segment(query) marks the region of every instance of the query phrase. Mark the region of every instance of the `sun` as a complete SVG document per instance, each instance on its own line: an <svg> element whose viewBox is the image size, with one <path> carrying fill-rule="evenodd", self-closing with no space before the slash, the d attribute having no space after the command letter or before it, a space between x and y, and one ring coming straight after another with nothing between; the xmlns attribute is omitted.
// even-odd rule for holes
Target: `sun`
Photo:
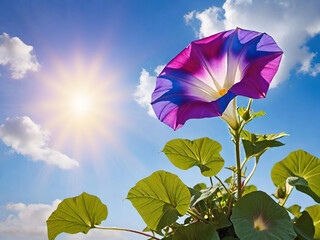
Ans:
<svg viewBox="0 0 320 240"><path fill-rule="evenodd" d="M90 111L92 108L92 96L88 96L87 94L83 93L79 92L81 93L77 93L73 94L70 100L70 108L74 113L76 115L80 117L78 118L85 118L89 113L90 115Z"/></svg>
<svg viewBox="0 0 320 240"><path fill-rule="evenodd" d="M116 144L117 140L117 134L116 129L119 129L123 123L122 109L121 105L124 98L124 93L117 84L119 81L119 74L113 69L105 69L103 62L101 57L97 57L89 61L85 61L86 58L77 55L67 62L57 59L53 60L52 71L44 71L40 76L39 83L41 80L41 101L38 101L34 110L42 115L43 121L46 127L54 134L55 144L58 148L62 148L66 145L73 148L74 152L80 154L84 149L88 149L92 152L97 152L101 143L106 144Z"/></svg>

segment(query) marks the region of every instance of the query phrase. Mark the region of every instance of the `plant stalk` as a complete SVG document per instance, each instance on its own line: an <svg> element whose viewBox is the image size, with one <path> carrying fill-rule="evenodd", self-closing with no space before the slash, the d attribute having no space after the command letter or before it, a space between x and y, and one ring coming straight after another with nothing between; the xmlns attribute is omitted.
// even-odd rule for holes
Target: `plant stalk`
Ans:
<svg viewBox="0 0 320 240"><path fill-rule="evenodd" d="M158 240L160 240L160 239L152 235L144 233L139 231L128 229L121 228L109 227L103 227L95 226L94 228L105 230L112 230L123 231L130 232L146 236L147 237Z"/></svg>
<svg viewBox="0 0 320 240"><path fill-rule="evenodd" d="M228 193L231 195L230 191L229 190L221 180L219 177L215 176L214 176L220 183L222 186L227 192ZM210 176L210 178L211 178L211 177Z"/></svg>
<svg viewBox="0 0 320 240"><path fill-rule="evenodd" d="M210 182L212 187L213 187L213 181L211 176L210 178Z"/></svg>
<svg viewBox="0 0 320 240"><path fill-rule="evenodd" d="M237 197L238 201L240 199L242 195L241 178L241 171L242 173L241 165L240 148L240 129L238 129L235 133L234 139L235 141L236 154L237 172L237 182L238 192Z"/></svg>

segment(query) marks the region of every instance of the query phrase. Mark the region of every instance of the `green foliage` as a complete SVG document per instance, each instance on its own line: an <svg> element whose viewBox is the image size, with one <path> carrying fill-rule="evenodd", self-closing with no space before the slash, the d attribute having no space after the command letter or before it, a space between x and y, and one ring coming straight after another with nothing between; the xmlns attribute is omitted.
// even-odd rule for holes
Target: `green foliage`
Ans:
<svg viewBox="0 0 320 240"><path fill-rule="evenodd" d="M171 224L177 220L179 216L186 214L190 203L191 196L187 186L175 175L171 173L163 171L157 171L150 176L139 181L135 187L131 188L126 199L130 200L133 205L137 210L147 225L149 227L153 230L159 230Z"/></svg>
<svg viewBox="0 0 320 240"><path fill-rule="evenodd" d="M209 224L199 223L201 222L197 222L190 225L183 227L178 228L174 234L173 239L174 240L218 240L220 239L218 234L216 230L213 225Z"/></svg>
<svg viewBox="0 0 320 240"><path fill-rule="evenodd" d="M80 195L72 198L68 198L64 200L59 204L57 208L50 216L47 221L48 236L49 240L54 240L59 234L63 232L73 234L81 232L86 234L91 228L93 228L107 218L108 212L107 207L102 203L98 197L88 194L84 192Z"/></svg>
<svg viewBox="0 0 320 240"><path fill-rule="evenodd" d="M270 134L260 135L248 132L249 131L243 130L241 134L242 141L246 156L246 159L249 159L253 157L260 157L267 149L275 147L283 146L284 144L276 140L289 135L284 133L274 134Z"/></svg>
<svg viewBox="0 0 320 240"><path fill-rule="evenodd" d="M313 220L307 211L304 211L294 224L294 228L298 236L298 239L305 240L313 240L314 238L313 239L315 232L315 228L313 224Z"/></svg>
<svg viewBox="0 0 320 240"><path fill-rule="evenodd" d="M239 129L230 129L236 148L236 166L225 167L232 172L230 177L223 181L216 177L219 182L214 185L211 177L216 175L223 167L224 161L220 154L222 148L219 143L208 138L197 139L192 141L184 139L177 139L169 141L165 146L163 151L171 162L177 167L183 170L189 169L195 166L199 167L202 175L211 179L210 188L204 183L197 184L192 188L188 187L174 174L163 171L158 171L140 181L129 191L127 198L137 210L147 225L143 232L128 229L110 228L102 228L138 233L153 239L159 240L158 235L163 240L263 240L310 240L315 239L320 240L320 205L310 206L301 213L301 206L294 205L286 209L283 207L294 187L298 190L307 194L320 204L320 160L310 154L300 150L291 153L284 159L273 166L271 174L273 182L277 187L276 198L280 201L277 203L265 193L257 190L256 185L247 185L254 172L256 165L246 179L246 162L254 156L257 165L260 157L267 149L285 145L277 140L288 135L284 133L264 135L252 134L242 128L254 118L265 115L263 111L251 113L251 99L247 108L238 108ZM49 240L54 240L56 236L63 232L70 233L87 232L106 219L108 213L107 208L97 197L84 193L78 197L65 199L52 214L47 221ZM246 157L241 163L241 139ZM177 220L186 214L184 221L178 223ZM291 221L288 212L294 216Z"/></svg>
<svg viewBox="0 0 320 240"><path fill-rule="evenodd" d="M221 145L217 142L208 138L202 138L191 141L186 139L175 139L168 142L164 147L163 151L171 162L178 168L185 170L189 169L194 166L198 166L200 168L202 175L207 177L214 176L221 170L224 164L224 161L219 152L222 150Z"/></svg>
<svg viewBox="0 0 320 240"><path fill-rule="evenodd" d="M257 191L257 187L253 185L249 185L244 188L242 196L243 196L252 192Z"/></svg>
<svg viewBox="0 0 320 240"><path fill-rule="evenodd" d="M242 240L250 240L254 239L265 240L279 239L286 240L292 240L296 235L293 228L293 225L287 212L284 208L280 206L270 197L265 193L261 191L256 191L248 194L243 197L237 202L235 207L231 216L231 220L234 226L235 231L238 237Z"/></svg>
<svg viewBox="0 0 320 240"><path fill-rule="evenodd" d="M271 175L273 183L277 186L285 186L287 182L291 186L296 186L296 189L307 194L312 197L315 201L320 203L320 160L314 156L302 150L298 150L290 153L286 158L279 162L275 164L271 171Z"/></svg>
<svg viewBox="0 0 320 240"><path fill-rule="evenodd" d="M307 207L305 210L308 212L312 219L315 227L315 232L314 239L316 240L320 240L320 205L313 205L315 206Z"/></svg>
<svg viewBox="0 0 320 240"><path fill-rule="evenodd" d="M300 206L296 204L294 205L293 205L286 209L296 218L299 218L301 216L300 209L301 211L301 206Z"/></svg>

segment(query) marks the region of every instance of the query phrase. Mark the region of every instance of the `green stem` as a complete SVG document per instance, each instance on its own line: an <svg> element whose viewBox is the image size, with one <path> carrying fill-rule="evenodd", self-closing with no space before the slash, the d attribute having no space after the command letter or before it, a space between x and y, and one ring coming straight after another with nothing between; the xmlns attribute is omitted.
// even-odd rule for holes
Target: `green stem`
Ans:
<svg viewBox="0 0 320 240"><path fill-rule="evenodd" d="M230 195L228 203L228 210L227 215L228 217L231 215L233 200L234 200L233 197L234 199L233 195Z"/></svg>
<svg viewBox="0 0 320 240"><path fill-rule="evenodd" d="M241 170L242 170L246 163L250 158L246 158L242 163L241 166Z"/></svg>
<svg viewBox="0 0 320 240"><path fill-rule="evenodd" d="M251 106L253 100L254 99L250 98L247 108L247 110L251 111L250 110Z"/></svg>
<svg viewBox="0 0 320 240"><path fill-rule="evenodd" d="M152 238L157 240L161 240L160 239L154 236L141 232L134 230L121 228L109 227L103 227L95 226L94 228L105 230L112 230L123 231L130 232L146 236L147 237Z"/></svg>
<svg viewBox="0 0 320 240"><path fill-rule="evenodd" d="M211 185L213 188L213 181L211 176L210 179Z"/></svg>
<svg viewBox="0 0 320 240"><path fill-rule="evenodd" d="M205 219L201 216L195 213L194 213L190 208L187 212L192 216L199 220L204 221L202 222L211 223L209 221Z"/></svg>
<svg viewBox="0 0 320 240"><path fill-rule="evenodd" d="M259 159L259 157L256 157L255 159L255 163L253 168L250 174L245 181L243 187L244 188L247 184L253 175L256 169Z"/></svg>
<svg viewBox="0 0 320 240"><path fill-rule="evenodd" d="M231 195L230 191L229 191L225 185L221 180L221 179L216 176L214 176L220 183L227 192ZM210 176L210 178L211 178L211 177Z"/></svg>
<svg viewBox="0 0 320 240"><path fill-rule="evenodd" d="M241 180L241 171L242 173L241 166L240 148L240 135L241 129L240 129L235 132L234 140L235 140L236 155L237 171L237 181L238 193L237 198L240 199L242 195Z"/></svg>

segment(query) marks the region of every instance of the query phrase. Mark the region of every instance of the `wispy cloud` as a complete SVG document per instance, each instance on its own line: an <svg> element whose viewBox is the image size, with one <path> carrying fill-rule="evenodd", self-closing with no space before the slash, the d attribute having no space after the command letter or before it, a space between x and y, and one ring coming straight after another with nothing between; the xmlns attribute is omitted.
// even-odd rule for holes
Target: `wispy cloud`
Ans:
<svg viewBox="0 0 320 240"><path fill-rule="evenodd" d="M257 0L227 0L221 8L213 6L201 12L193 11L188 13L184 16L186 23L196 30L197 36L202 38L222 31L238 27L267 33L272 36L284 51L284 56L279 71L276 76L276 78L272 83L272 87L276 86L281 82L287 79L291 70L298 66L298 72L315 76L320 73L320 64L314 61L315 54L306 45L308 40L320 33L320 17L319 13L320 5L320 1L316 0L305 1L295 0L288 1L282 0L259 1ZM195 26L200 22L200 27Z"/></svg>
<svg viewBox="0 0 320 240"><path fill-rule="evenodd" d="M160 65L156 67L154 71L155 75L151 75L147 70L143 69L142 70L140 76L140 82L136 89L135 94L134 92L134 97L137 103L148 110L148 114L153 117L156 117L151 105L151 95L155 88L157 75L159 75L162 70L163 70L164 66L165 65Z"/></svg>
<svg viewBox="0 0 320 240"><path fill-rule="evenodd" d="M11 72L11 78L16 79L20 79L24 77L29 70L34 72L39 70L40 66L33 51L33 47L26 44L17 37L10 38L9 34L3 33L0 37L0 65L9 65L9 69Z"/></svg>
<svg viewBox="0 0 320 240"><path fill-rule="evenodd" d="M79 166L78 162L59 152L48 147L47 143L50 134L35 123L29 118L29 117L25 116L23 117L7 118L4 123L0 127L0 137L4 143L6 145L12 148L16 152L25 156L29 157L34 161L43 161L48 164L55 165L63 169L70 169Z"/></svg>

